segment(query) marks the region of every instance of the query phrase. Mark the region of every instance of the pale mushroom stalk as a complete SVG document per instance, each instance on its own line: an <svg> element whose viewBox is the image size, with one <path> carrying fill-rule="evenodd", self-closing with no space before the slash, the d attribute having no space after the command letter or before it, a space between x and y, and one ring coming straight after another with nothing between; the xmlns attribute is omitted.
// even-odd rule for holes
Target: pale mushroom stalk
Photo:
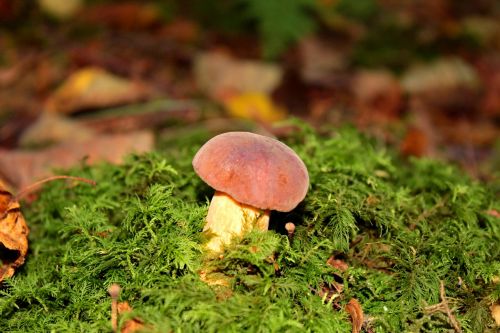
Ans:
<svg viewBox="0 0 500 333"><path fill-rule="evenodd" d="M235 200L230 196L224 192L216 191L211 201L206 219L206 224L203 231L210 234L209 240L206 244L206 249L218 253L222 252L225 245L229 244L234 237L240 237L254 229L264 231L268 230L270 214L270 210L264 210L248 205L243 204Z"/></svg>

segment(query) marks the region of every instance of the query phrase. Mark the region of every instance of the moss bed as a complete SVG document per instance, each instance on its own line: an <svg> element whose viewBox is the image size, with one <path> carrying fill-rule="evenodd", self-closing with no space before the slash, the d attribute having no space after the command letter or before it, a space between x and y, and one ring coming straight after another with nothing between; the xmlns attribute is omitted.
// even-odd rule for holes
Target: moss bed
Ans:
<svg viewBox="0 0 500 333"><path fill-rule="evenodd" d="M500 220L487 212L500 207L496 185L476 183L452 166L426 159L402 161L351 129L344 129L327 136L320 136L307 127L284 140L301 156L309 169L311 186L305 201L292 212L272 214L269 233L254 232L230 245L223 258L206 263L201 250L203 223L213 190L201 181L192 170L191 159L208 136L196 135L185 139L186 144L141 156L130 156L124 165L84 166L70 173L97 181L97 186L56 182L47 185L33 204L24 206L24 214L31 229L30 248L26 263L0 289L0 332L111 332L109 285L117 282L122 288L120 300L129 302L134 311L120 318L121 326L132 316L143 320L149 332L351 332L351 321L344 307L353 297L360 302L365 315L364 332L451 332L453 327L447 314L432 307L441 302L440 283L444 285L449 308L464 332L496 332L489 307L500 299ZM200 280L199 272L203 264L232 279L230 288L209 286ZM283 225L291 220L297 226L293 242L289 241ZM348 266L347 271L326 263L331 256Z"/></svg>

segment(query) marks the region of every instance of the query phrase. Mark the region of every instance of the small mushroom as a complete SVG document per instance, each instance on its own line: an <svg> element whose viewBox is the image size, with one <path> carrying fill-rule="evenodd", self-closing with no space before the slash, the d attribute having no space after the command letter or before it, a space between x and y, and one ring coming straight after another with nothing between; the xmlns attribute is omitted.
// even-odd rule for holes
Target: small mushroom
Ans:
<svg viewBox="0 0 500 333"><path fill-rule="evenodd" d="M306 166L294 151L283 143L275 139L247 132L228 132L214 137L203 145L195 156L192 163L195 171L204 181L216 190L211 202L207 216L204 231L208 233L210 238L206 245L206 249L217 254L222 252L225 244L229 244L234 236L241 236L255 228L264 231L268 229L270 210L275 210L287 212L295 208L304 198L307 192L309 184L309 178Z"/></svg>
<svg viewBox="0 0 500 333"><path fill-rule="evenodd" d="M291 222L289 222L285 224L285 228L288 234L288 238L290 242L290 244L293 240L294 235L295 231L295 224Z"/></svg>

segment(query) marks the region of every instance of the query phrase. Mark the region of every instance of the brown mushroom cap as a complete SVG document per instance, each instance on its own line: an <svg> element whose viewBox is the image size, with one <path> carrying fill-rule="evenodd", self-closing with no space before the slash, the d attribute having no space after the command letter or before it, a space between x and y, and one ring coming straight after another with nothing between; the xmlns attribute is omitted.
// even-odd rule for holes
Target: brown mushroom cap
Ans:
<svg viewBox="0 0 500 333"><path fill-rule="evenodd" d="M192 163L195 171L205 182L218 191L226 193L241 203L266 210L290 211L298 205L304 198L307 192L309 184L309 178L306 166L293 150L278 140L249 132L228 132L214 137L203 145L195 156Z"/></svg>

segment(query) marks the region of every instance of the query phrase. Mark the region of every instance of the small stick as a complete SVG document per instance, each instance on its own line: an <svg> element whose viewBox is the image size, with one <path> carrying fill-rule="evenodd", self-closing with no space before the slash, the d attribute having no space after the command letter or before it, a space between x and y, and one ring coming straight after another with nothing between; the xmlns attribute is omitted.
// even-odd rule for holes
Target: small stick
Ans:
<svg viewBox="0 0 500 333"><path fill-rule="evenodd" d="M53 176L43 179L32 184L23 189L19 192L17 194L14 198L14 200L18 201L19 199L29 193L34 191L35 190L43 184L52 181L62 179L69 179L87 183L95 187L96 183L95 181L84 178L72 176L63 175L59 175L57 176Z"/></svg>
<svg viewBox="0 0 500 333"><path fill-rule="evenodd" d="M118 326L118 300L121 288L118 284L111 284L108 289L108 292L111 297L112 301L111 306L111 322L112 328L114 332L117 332Z"/></svg>
<svg viewBox="0 0 500 333"><path fill-rule="evenodd" d="M440 294L444 308L449 319L454 329L457 333L461 333L462 331L458 322L452 313L451 310L448 305L448 301L446 299L444 284L444 283L441 279L440 284Z"/></svg>
<svg viewBox="0 0 500 333"><path fill-rule="evenodd" d="M293 240L295 229L295 224L291 222L289 222L285 224L285 229L286 229L288 233L288 237L290 244Z"/></svg>

